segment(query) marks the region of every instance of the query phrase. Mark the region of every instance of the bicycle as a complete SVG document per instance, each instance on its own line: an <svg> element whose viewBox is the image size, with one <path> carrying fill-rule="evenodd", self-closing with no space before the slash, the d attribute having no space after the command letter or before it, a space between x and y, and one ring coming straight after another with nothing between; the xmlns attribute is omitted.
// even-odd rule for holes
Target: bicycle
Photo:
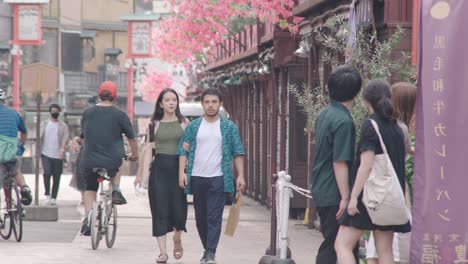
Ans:
<svg viewBox="0 0 468 264"><path fill-rule="evenodd" d="M3 187L5 196L4 202L0 206L0 235L3 239L8 240L13 233L15 238L17 242L21 242L23 233L23 224L24 210L21 201L20 191L18 186L16 182L14 170L17 160L3 163L5 170L5 175Z"/></svg>
<svg viewBox="0 0 468 264"><path fill-rule="evenodd" d="M102 168L94 168L93 172L98 174L99 190L99 198L94 202L92 210L89 217L91 232L91 241L92 249L96 250L99 246L100 241L104 235L106 238L106 246L111 249L115 241L117 229L117 209L112 200L112 193L110 181L111 180L106 169ZM108 187L104 189L104 181L108 181Z"/></svg>

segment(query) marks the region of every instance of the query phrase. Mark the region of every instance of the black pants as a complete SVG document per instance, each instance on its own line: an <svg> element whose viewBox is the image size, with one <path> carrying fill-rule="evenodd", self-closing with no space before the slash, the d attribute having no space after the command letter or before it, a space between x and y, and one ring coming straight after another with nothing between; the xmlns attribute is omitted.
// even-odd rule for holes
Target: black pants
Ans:
<svg viewBox="0 0 468 264"><path fill-rule="evenodd" d="M51 158L49 157L41 154L44 173L43 177L44 181L45 195L49 196L50 195L52 199L56 199L57 197L58 192L60 184L60 181L61 175L63 171L63 161L64 160ZM53 177L52 195L50 192L50 185L51 177Z"/></svg>
<svg viewBox="0 0 468 264"><path fill-rule="evenodd" d="M334 247L335 241L338 233L339 227L338 220L336 219L336 215L340 206L330 206L328 207L317 207L318 215L319 213L321 227L321 231L325 240L322 243L318 251L316 259L316 264L337 264L337 258L336 253ZM357 244L353 252L355 256L356 263L359 263L358 257L359 245Z"/></svg>
<svg viewBox="0 0 468 264"><path fill-rule="evenodd" d="M150 206L152 215L152 224L153 236L158 237L163 236L175 229L179 231L186 231L186 224L188 207L187 200L184 190L179 187L178 180L179 157L175 155L157 154L153 163L152 163L148 189Z"/></svg>
<svg viewBox="0 0 468 264"><path fill-rule="evenodd" d="M222 176L209 178L192 176L190 180L193 196L193 201L195 212L196 224L199 235L206 253L211 254L215 254L220 239L222 223L222 217L227 194L224 191L224 181Z"/></svg>

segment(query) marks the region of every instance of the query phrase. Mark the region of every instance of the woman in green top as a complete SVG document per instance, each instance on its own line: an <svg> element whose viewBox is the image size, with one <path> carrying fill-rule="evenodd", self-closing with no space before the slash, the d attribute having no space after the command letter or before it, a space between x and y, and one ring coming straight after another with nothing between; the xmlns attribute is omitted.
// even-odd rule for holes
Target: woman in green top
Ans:
<svg viewBox="0 0 468 264"><path fill-rule="evenodd" d="M174 240L174 255L175 259L180 259L183 254L183 250L181 242L181 237L182 231L186 232L187 206L187 200L183 190L178 186L178 173L179 167L177 151L177 146L187 124L188 120L182 116L179 106L179 98L176 92L172 89L165 89L160 94L156 103L155 110L151 121L154 128L154 137L148 134L148 138L154 138L155 157L151 167L151 172L149 180L149 198L152 216L153 228L153 234L157 239L160 250L160 254L155 262L160 263L166 263L168 259L166 247L166 234L170 232L174 231L173 242Z"/></svg>

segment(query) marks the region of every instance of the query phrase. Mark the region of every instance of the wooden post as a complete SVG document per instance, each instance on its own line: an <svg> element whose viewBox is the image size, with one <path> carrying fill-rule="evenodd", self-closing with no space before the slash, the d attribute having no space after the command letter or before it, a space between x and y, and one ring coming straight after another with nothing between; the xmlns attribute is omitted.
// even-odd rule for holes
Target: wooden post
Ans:
<svg viewBox="0 0 468 264"><path fill-rule="evenodd" d="M44 77L43 72L39 72L41 73L37 73L36 78L36 127L35 162L35 184L34 203L37 207L39 204L39 169L41 149L41 133L40 129L41 125L41 117L40 119L42 95L41 97L43 86L43 81Z"/></svg>
<svg viewBox="0 0 468 264"><path fill-rule="evenodd" d="M13 57L13 108L17 111L19 111L20 107L20 64L21 56L20 54L21 50L21 46L17 45L17 53L11 57ZM16 4L15 7L17 6Z"/></svg>
<svg viewBox="0 0 468 264"><path fill-rule="evenodd" d="M134 80L133 81L134 76L133 59L131 59L131 61L130 65L128 69L127 90L127 111L129 119L132 124L134 123L134 98L133 93L134 95L134 90L133 86Z"/></svg>

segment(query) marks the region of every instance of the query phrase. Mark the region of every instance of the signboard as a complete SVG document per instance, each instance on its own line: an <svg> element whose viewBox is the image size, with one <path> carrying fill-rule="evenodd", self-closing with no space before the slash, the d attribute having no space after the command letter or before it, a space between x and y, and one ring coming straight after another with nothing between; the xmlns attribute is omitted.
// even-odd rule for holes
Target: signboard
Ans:
<svg viewBox="0 0 468 264"><path fill-rule="evenodd" d="M38 92L41 92L43 102L46 103L52 98L56 96L59 90L58 88L59 82L59 76L60 70L52 66L37 63L25 66L21 68L21 93L27 97L35 98Z"/></svg>
<svg viewBox="0 0 468 264"><path fill-rule="evenodd" d="M151 48L152 26L151 28L152 22L150 21L133 21L129 23L129 33L131 37L130 43L131 47L130 51L133 57L146 57L151 55Z"/></svg>
<svg viewBox="0 0 468 264"><path fill-rule="evenodd" d="M3 0L4 3L13 4L26 4L24 3L31 4L47 4L51 1L49 0Z"/></svg>
<svg viewBox="0 0 468 264"><path fill-rule="evenodd" d="M41 8L39 4L14 4L14 35L13 44L18 45L42 45L41 15Z"/></svg>
<svg viewBox="0 0 468 264"><path fill-rule="evenodd" d="M468 95L466 88L468 81L468 38L466 27L468 23L468 1L454 1L426 0L421 4L419 82L416 116L416 143L412 237L410 264L468 263L468 214L466 208L468 179L466 172L468 141L464 139L468 133L468 120L467 109Z"/></svg>
<svg viewBox="0 0 468 264"><path fill-rule="evenodd" d="M37 41L41 39L40 32L40 7L37 5L19 5L18 8L18 40L23 41Z"/></svg>

